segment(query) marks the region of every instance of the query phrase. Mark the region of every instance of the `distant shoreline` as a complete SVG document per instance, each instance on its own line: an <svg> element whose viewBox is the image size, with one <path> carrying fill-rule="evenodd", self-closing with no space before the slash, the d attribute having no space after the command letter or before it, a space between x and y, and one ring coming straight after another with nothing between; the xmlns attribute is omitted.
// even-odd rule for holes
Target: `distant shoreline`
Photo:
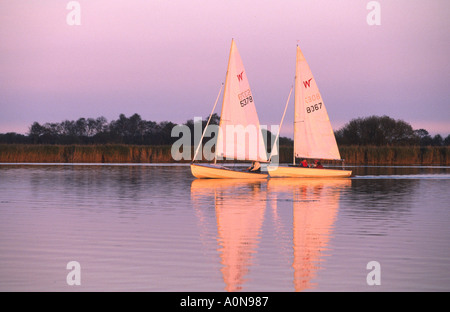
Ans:
<svg viewBox="0 0 450 312"><path fill-rule="evenodd" d="M51 145L17 144L0 144L0 163L103 163L107 164L116 163L173 163L189 163L190 160L175 161L171 155L171 146L166 145L156 146L134 145ZM450 165L450 146L445 146L340 146L341 157L345 160L345 164L354 165ZM279 153L279 163L292 163L293 148L288 146L281 146Z"/></svg>

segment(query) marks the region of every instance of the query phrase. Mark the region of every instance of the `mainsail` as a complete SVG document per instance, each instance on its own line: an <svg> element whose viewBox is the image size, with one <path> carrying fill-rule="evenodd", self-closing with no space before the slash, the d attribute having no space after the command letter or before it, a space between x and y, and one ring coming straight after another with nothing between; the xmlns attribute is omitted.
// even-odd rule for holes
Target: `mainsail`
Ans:
<svg viewBox="0 0 450 312"><path fill-rule="evenodd" d="M295 109L294 132L294 154L296 158L332 159L336 160L341 159L334 133L325 106L317 85L310 68L304 57L302 52L298 46L297 47L295 86Z"/></svg>
<svg viewBox="0 0 450 312"><path fill-rule="evenodd" d="M216 146L216 159L250 160L267 161L267 156L256 108L247 77L243 64L234 40L232 41L224 91L220 124Z"/></svg>

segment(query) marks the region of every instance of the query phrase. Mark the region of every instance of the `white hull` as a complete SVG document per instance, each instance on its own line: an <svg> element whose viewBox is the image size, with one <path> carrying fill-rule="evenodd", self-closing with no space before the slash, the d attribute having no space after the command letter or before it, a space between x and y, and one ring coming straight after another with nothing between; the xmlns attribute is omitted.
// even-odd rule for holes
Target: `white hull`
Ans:
<svg viewBox="0 0 450 312"><path fill-rule="evenodd" d="M217 165L199 164L191 164L191 171L194 177L199 178L222 179L266 179L268 176L268 174L258 173L252 173L244 171L239 171Z"/></svg>
<svg viewBox="0 0 450 312"><path fill-rule="evenodd" d="M282 166L268 166L267 168L270 177L279 178L332 178L350 177L352 172L351 170L327 169L309 168L290 166L286 167Z"/></svg>

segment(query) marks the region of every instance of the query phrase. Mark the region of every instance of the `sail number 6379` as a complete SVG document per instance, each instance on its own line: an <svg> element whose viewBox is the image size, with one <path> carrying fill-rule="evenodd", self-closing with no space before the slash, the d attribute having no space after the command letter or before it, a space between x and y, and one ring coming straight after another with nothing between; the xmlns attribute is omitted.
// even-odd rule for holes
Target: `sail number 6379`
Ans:
<svg viewBox="0 0 450 312"><path fill-rule="evenodd" d="M306 109L307 113L311 113L318 110L322 108L322 102L319 102L319 103L306 107Z"/></svg>

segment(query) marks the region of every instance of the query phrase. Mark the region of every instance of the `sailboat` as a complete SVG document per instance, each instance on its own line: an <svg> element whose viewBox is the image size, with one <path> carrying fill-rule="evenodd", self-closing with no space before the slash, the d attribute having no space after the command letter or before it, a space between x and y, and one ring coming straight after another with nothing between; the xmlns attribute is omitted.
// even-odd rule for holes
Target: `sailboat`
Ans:
<svg viewBox="0 0 450 312"><path fill-rule="evenodd" d="M296 61L296 70L294 86L294 147L293 164L289 166L277 166L271 165L267 167L270 177L347 177L351 176L352 171L348 170L338 169L302 167L296 166L295 159L332 160L338 160L342 161L335 137L324 102L310 68L299 46L297 46ZM289 97L283 115L280 128L285 115L290 96Z"/></svg>
<svg viewBox="0 0 450 312"><path fill-rule="evenodd" d="M211 118L211 114L191 164L191 173L197 178L231 178L244 179L267 178L269 174L258 172L251 172L237 169L217 164L217 160L232 160L249 161L261 163L268 162L268 159L257 113L254 100L251 91L245 69L234 39L232 39L227 71L225 82L223 100L213 164L206 164L194 163L205 132ZM213 109L213 113L217 103L217 99Z"/></svg>

